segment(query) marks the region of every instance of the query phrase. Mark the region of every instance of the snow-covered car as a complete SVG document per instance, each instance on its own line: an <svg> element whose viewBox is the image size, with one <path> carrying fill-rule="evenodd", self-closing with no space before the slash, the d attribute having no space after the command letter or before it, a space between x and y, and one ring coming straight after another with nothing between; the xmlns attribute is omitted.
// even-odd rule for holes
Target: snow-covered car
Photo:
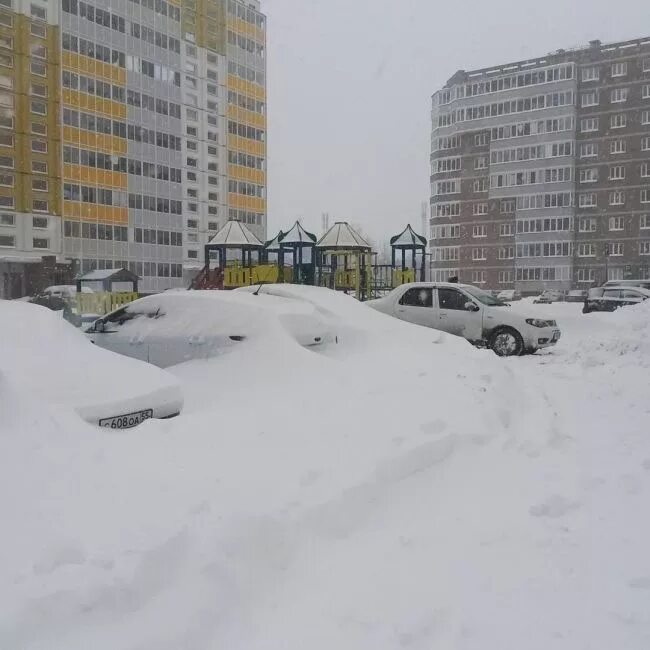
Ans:
<svg viewBox="0 0 650 650"><path fill-rule="evenodd" d="M590 290L587 297L584 302L583 313L588 313L598 311L610 312L625 306L628 306L640 303L650 298L650 290L638 287L624 286L607 286Z"/></svg>
<svg viewBox="0 0 650 650"><path fill-rule="evenodd" d="M89 423L110 428L130 428L149 418L167 418L179 414L183 406L183 396L178 380L170 374L148 364L116 355L92 345L86 336L63 319L59 314L41 306L22 302L0 300L0 365L4 374L15 384L29 392L35 398L49 403L70 407Z"/></svg>
<svg viewBox="0 0 650 650"><path fill-rule="evenodd" d="M496 298L503 303L521 300L522 297L520 292L515 290L503 290L497 293Z"/></svg>
<svg viewBox="0 0 650 650"><path fill-rule="evenodd" d="M545 290L534 300L534 304L550 304L554 302L559 302L565 300L565 295L562 291L556 290Z"/></svg>
<svg viewBox="0 0 650 650"><path fill-rule="evenodd" d="M561 334L555 320L523 316L482 290L470 285L447 283L413 283L400 286L383 298L366 302L368 306L397 318L450 333L464 338L476 345L490 347L498 356L513 356L555 345Z"/></svg>
<svg viewBox="0 0 650 650"><path fill-rule="evenodd" d="M279 328L299 345L307 347L320 345L332 339L330 329L311 306L273 296L221 291L193 291L175 290L139 299L98 319L86 332L97 346L165 368L190 360L216 357L251 339L260 339L269 328Z"/></svg>
<svg viewBox="0 0 650 650"><path fill-rule="evenodd" d="M70 300L75 298L77 293L77 289L76 285L53 285L44 289L42 293L43 295L54 296L61 298ZM93 293L92 289L88 287L82 287L82 293Z"/></svg>
<svg viewBox="0 0 650 650"><path fill-rule="evenodd" d="M587 291L583 290L570 290L566 296L566 302L584 302L587 295Z"/></svg>

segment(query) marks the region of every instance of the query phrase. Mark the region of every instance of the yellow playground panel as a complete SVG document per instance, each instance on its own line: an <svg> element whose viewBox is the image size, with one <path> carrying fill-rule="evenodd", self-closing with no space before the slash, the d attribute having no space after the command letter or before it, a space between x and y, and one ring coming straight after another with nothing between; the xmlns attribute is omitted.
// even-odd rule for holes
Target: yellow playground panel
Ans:
<svg viewBox="0 0 650 650"><path fill-rule="evenodd" d="M275 264L263 264L250 267L245 267L238 264L228 265L224 270L224 288L233 288L264 283L290 282L292 278L292 269L288 267L280 268Z"/></svg>
<svg viewBox="0 0 650 650"><path fill-rule="evenodd" d="M409 268L404 269L394 269L393 274L393 287L399 286L403 284L415 282L416 280L416 273L415 269Z"/></svg>
<svg viewBox="0 0 650 650"><path fill-rule="evenodd" d="M76 296L77 309L79 314L94 314L103 315L135 300L139 297L138 293L132 292L97 292L95 293L77 293Z"/></svg>

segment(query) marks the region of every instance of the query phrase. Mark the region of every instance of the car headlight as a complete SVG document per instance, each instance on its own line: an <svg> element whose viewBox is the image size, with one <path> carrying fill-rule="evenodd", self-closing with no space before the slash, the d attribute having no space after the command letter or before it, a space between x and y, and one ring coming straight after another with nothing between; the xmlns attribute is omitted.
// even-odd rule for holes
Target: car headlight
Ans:
<svg viewBox="0 0 650 650"><path fill-rule="evenodd" d="M548 320L536 319L532 318L530 319L526 319L526 323L532 326L540 328L551 327L556 327L556 321L552 320Z"/></svg>

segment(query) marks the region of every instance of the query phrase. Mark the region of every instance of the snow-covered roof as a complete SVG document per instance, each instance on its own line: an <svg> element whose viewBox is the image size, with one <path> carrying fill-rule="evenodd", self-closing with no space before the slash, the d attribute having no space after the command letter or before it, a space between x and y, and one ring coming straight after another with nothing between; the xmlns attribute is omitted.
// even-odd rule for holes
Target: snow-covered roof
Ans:
<svg viewBox="0 0 650 650"><path fill-rule="evenodd" d="M299 221L296 221L292 227L288 232L283 234L280 238L280 243L285 244L303 244L312 245L316 243L316 236L306 231L302 226Z"/></svg>
<svg viewBox="0 0 650 650"><path fill-rule="evenodd" d="M316 245L320 249L365 249L369 250L371 247L367 241L346 222L336 222L321 238Z"/></svg>
<svg viewBox="0 0 650 650"><path fill-rule="evenodd" d="M124 273L125 272L136 277L132 272L127 269L118 268L116 269L94 270L83 275L78 279L85 281L99 281L107 279L115 275Z"/></svg>
<svg viewBox="0 0 650 650"><path fill-rule="evenodd" d="M281 229L274 238L266 242L265 247L268 251L274 252L279 251L279 240L283 237L284 233Z"/></svg>
<svg viewBox="0 0 650 650"><path fill-rule="evenodd" d="M391 238L390 245L394 247L412 247L414 246L419 248L426 247L426 239L422 236L416 233L412 228L410 224L407 224L406 228L398 235Z"/></svg>
<svg viewBox="0 0 650 650"><path fill-rule="evenodd" d="M209 242L209 244L216 245L237 247L242 246L263 247L262 243L250 230L246 225L238 221L230 220L219 230Z"/></svg>

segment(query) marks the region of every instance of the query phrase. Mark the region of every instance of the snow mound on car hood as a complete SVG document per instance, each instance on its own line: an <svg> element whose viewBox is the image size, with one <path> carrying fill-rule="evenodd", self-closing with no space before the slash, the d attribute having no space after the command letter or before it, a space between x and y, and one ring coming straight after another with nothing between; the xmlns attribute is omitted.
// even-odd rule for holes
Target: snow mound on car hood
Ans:
<svg viewBox="0 0 650 650"><path fill-rule="evenodd" d="M69 406L85 417L95 413L102 417L129 412L142 396L154 396L158 399L179 399L180 389L177 380L171 375L148 364L103 350L94 346L86 336L54 312L44 307L23 302L0 300L0 368L16 388L27 390L34 400Z"/></svg>

